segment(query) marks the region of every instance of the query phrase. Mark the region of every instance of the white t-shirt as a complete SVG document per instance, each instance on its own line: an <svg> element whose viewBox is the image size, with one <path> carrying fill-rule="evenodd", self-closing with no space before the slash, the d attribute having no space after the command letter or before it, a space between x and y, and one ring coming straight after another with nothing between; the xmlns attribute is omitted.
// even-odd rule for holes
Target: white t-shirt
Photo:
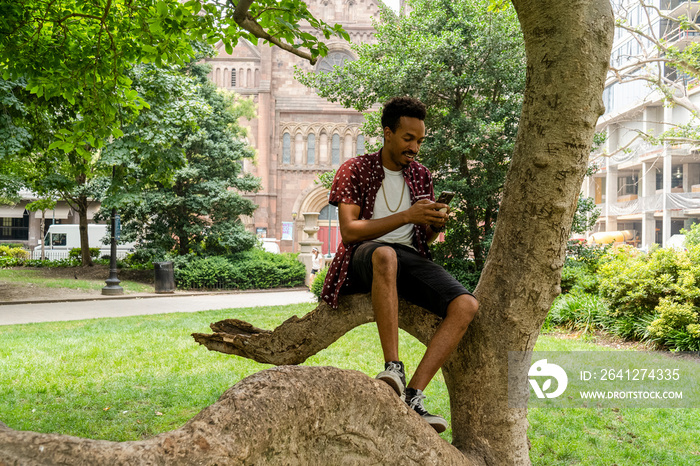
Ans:
<svg viewBox="0 0 700 466"><path fill-rule="evenodd" d="M392 171L383 166L385 175L384 179L376 197L372 219L379 219L407 210L411 207L410 198L410 189L404 179L403 171ZM412 224L406 224L374 240L381 242L402 244L413 248L413 237L414 233Z"/></svg>
<svg viewBox="0 0 700 466"><path fill-rule="evenodd" d="M314 255L312 252L312 269L315 270L320 270L322 267L323 256L319 253L320 254Z"/></svg>

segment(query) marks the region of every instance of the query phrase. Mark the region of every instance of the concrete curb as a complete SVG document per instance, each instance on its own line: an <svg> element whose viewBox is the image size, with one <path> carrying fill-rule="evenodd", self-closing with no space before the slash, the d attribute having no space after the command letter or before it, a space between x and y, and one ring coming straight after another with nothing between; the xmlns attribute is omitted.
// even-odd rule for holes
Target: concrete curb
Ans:
<svg viewBox="0 0 700 466"><path fill-rule="evenodd" d="M255 289L247 290L243 290L191 292L157 293L138 293L114 296L104 295L90 296L74 298L54 299L21 300L15 301L6 301L0 302L0 306L9 305L44 304L92 301L115 300L146 299L154 298L173 297L207 296L216 295L230 295L256 293L269 293L293 291L309 291L309 287L295 287L291 288Z"/></svg>

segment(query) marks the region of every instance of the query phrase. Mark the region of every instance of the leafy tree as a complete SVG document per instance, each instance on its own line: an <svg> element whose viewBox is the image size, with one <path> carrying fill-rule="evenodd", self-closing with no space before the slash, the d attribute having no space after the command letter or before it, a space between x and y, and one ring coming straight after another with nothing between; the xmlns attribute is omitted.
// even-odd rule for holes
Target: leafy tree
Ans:
<svg viewBox="0 0 700 466"><path fill-rule="evenodd" d="M100 0L89 2L70 0L26 0L14 1L0 0L0 71L3 81L0 87L0 105L11 112L0 117L0 157L3 167L0 171L0 182L7 188L32 175L51 174L40 187L36 184L30 187L41 193L43 188L59 191L80 214L84 264L91 264L87 250L86 203L91 196L98 196L105 184L93 185L87 180L106 174L97 159L106 142L123 137L122 127L129 125L149 104L134 81L134 65L151 62L158 66L186 63L203 50L202 39L211 44L222 40L229 52L241 37L256 43L259 38L312 61L328 51L319 37L329 38L333 34L349 37L338 24L333 26L314 18L303 1L242 0L236 3L165 0ZM165 157L158 163L145 163L142 169L154 168L156 176L167 175L180 166L181 157ZM41 165L27 173L17 174L26 169L20 164L8 162L7 157L27 153L41 158ZM111 185L110 194L114 196L126 186L118 183L126 177L122 170L116 170L116 178ZM41 124L40 119L48 120L48 124ZM318 35L309 33L308 26Z"/></svg>
<svg viewBox="0 0 700 466"><path fill-rule="evenodd" d="M259 188L259 180L242 172L242 160L253 157L254 153L244 142L245 132L238 122L241 117L251 118L255 116L252 101L238 98L223 90L219 90L207 78L209 65L191 64L187 69L198 86L197 97L208 109L197 118L197 127L180 127L171 137L179 141L187 163L175 172L172 183L163 181L145 182L137 177L154 170L135 171L133 178L141 188L140 192L122 200L127 204L121 210L126 238L141 242L141 248L164 252L174 251L181 256L192 252L209 254L232 253L251 248L255 243L255 237L246 231L239 219L241 215L251 215L256 207L252 202L242 197L240 192L253 192ZM148 139L152 136L143 135L143 126L139 120L126 130ZM123 137L114 152L126 151Z"/></svg>
<svg viewBox="0 0 700 466"><path fill-rule="evenodd" d="M574 213L574 217L571 229L573 233L583 234L592 230L598 219L601 213L600 208L597 207L593 198L584 196L581 192L578 199L576 211Z"/></svg>
<svg viewBox="0 0 700 466"><path fill-rule="evenodd" d="M7 180L15 182L6 188L23 186L43 197L56 197L65 201L78 213L79 219L83 265L93 265L88 250L87 228L89 204L111 193L111 202L106 202L106 208L142 185L133 182L127 183L124 178L136 170L149 176L141 176L140 180L169 179L174 168L183 166L185 162L178 138L183 127L191 126L199 113L206 110L194 93L196 88L192 80L173 68L157 68L152 65L139 65L130 71L129 78L140 99L151 104L136 117L137 124L129 126L128 135L120 129L120 138L100 150L86 143L80 150L70 144L62 145L61 138L83 119L61 96L44 100L31 95L21 85L7 90L8 94L25 94L26 107L16 110L16 122L29 132L31 145L12 154L8 152L4 158L9 164ZM117 181L109 181L113 173L117 174Z"/></svg>
<svg viewBox="0 0 700 466"><path fill-rule="evenodd" d="M433 1L414 0L407 3L412 12L407 16L397 16L387 8L382 11L381 20L376 26L378 43L353 46L358 59L347 63L343 68L324 74L298 74L301 82L318 89L321 95L363 112L395 95L410 95L423 101L428 107L426 126L429 132L420 154L421 160L433 173L437 190L454 190L458 194L452 204L455 217L445 243L437 247L436 258L474 256L479 271L483 266L497 216L505 176L516 133L524 83L524 53L521 33L512 7L490 12L488 0ZM379 112L366 114L365 135L380 136Z"/></svg>

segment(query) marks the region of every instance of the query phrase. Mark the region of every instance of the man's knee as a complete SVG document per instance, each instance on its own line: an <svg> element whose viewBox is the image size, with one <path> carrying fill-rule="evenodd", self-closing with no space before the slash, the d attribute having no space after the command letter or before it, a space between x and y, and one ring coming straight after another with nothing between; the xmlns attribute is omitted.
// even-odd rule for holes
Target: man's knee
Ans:
<svg viewBox="0 0 700 466"><path fill-rule="evenodd" d="M465 325L468 325L474 318L478 312L479 306L479 301L472 295L464 294L459 296L452 301L450 303L447 310L447 316L451 315L459 319L459 321Z"/></svg>
<svg viewBox="0 0 700 466"><path fill-rule="evenodd" d="M396 252L391 246L382 246L375 249L372 254L372 263L375 276L378 274L382 275L390 273L395 275L397 268L397 257Z"/></svg>

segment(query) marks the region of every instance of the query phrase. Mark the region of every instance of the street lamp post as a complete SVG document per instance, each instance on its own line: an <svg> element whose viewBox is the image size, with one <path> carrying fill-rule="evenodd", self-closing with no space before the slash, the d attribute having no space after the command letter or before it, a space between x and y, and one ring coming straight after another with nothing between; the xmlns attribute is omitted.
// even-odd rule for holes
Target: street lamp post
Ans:
<svg viewBox="0 0 700 466"><path fill-rule="evenodd" d="M113 207L111 211L111 231L110 238L111 242L110 247L110 272L109 276L106 280L106 286L102 288L102 295L119 295L123 294L123 288L119 285L120 281L117 276L117 268L116 257L117 253L116 232L116 207ZM115 171L115 167L113 166L112 180L114 180Z"/></svg>

